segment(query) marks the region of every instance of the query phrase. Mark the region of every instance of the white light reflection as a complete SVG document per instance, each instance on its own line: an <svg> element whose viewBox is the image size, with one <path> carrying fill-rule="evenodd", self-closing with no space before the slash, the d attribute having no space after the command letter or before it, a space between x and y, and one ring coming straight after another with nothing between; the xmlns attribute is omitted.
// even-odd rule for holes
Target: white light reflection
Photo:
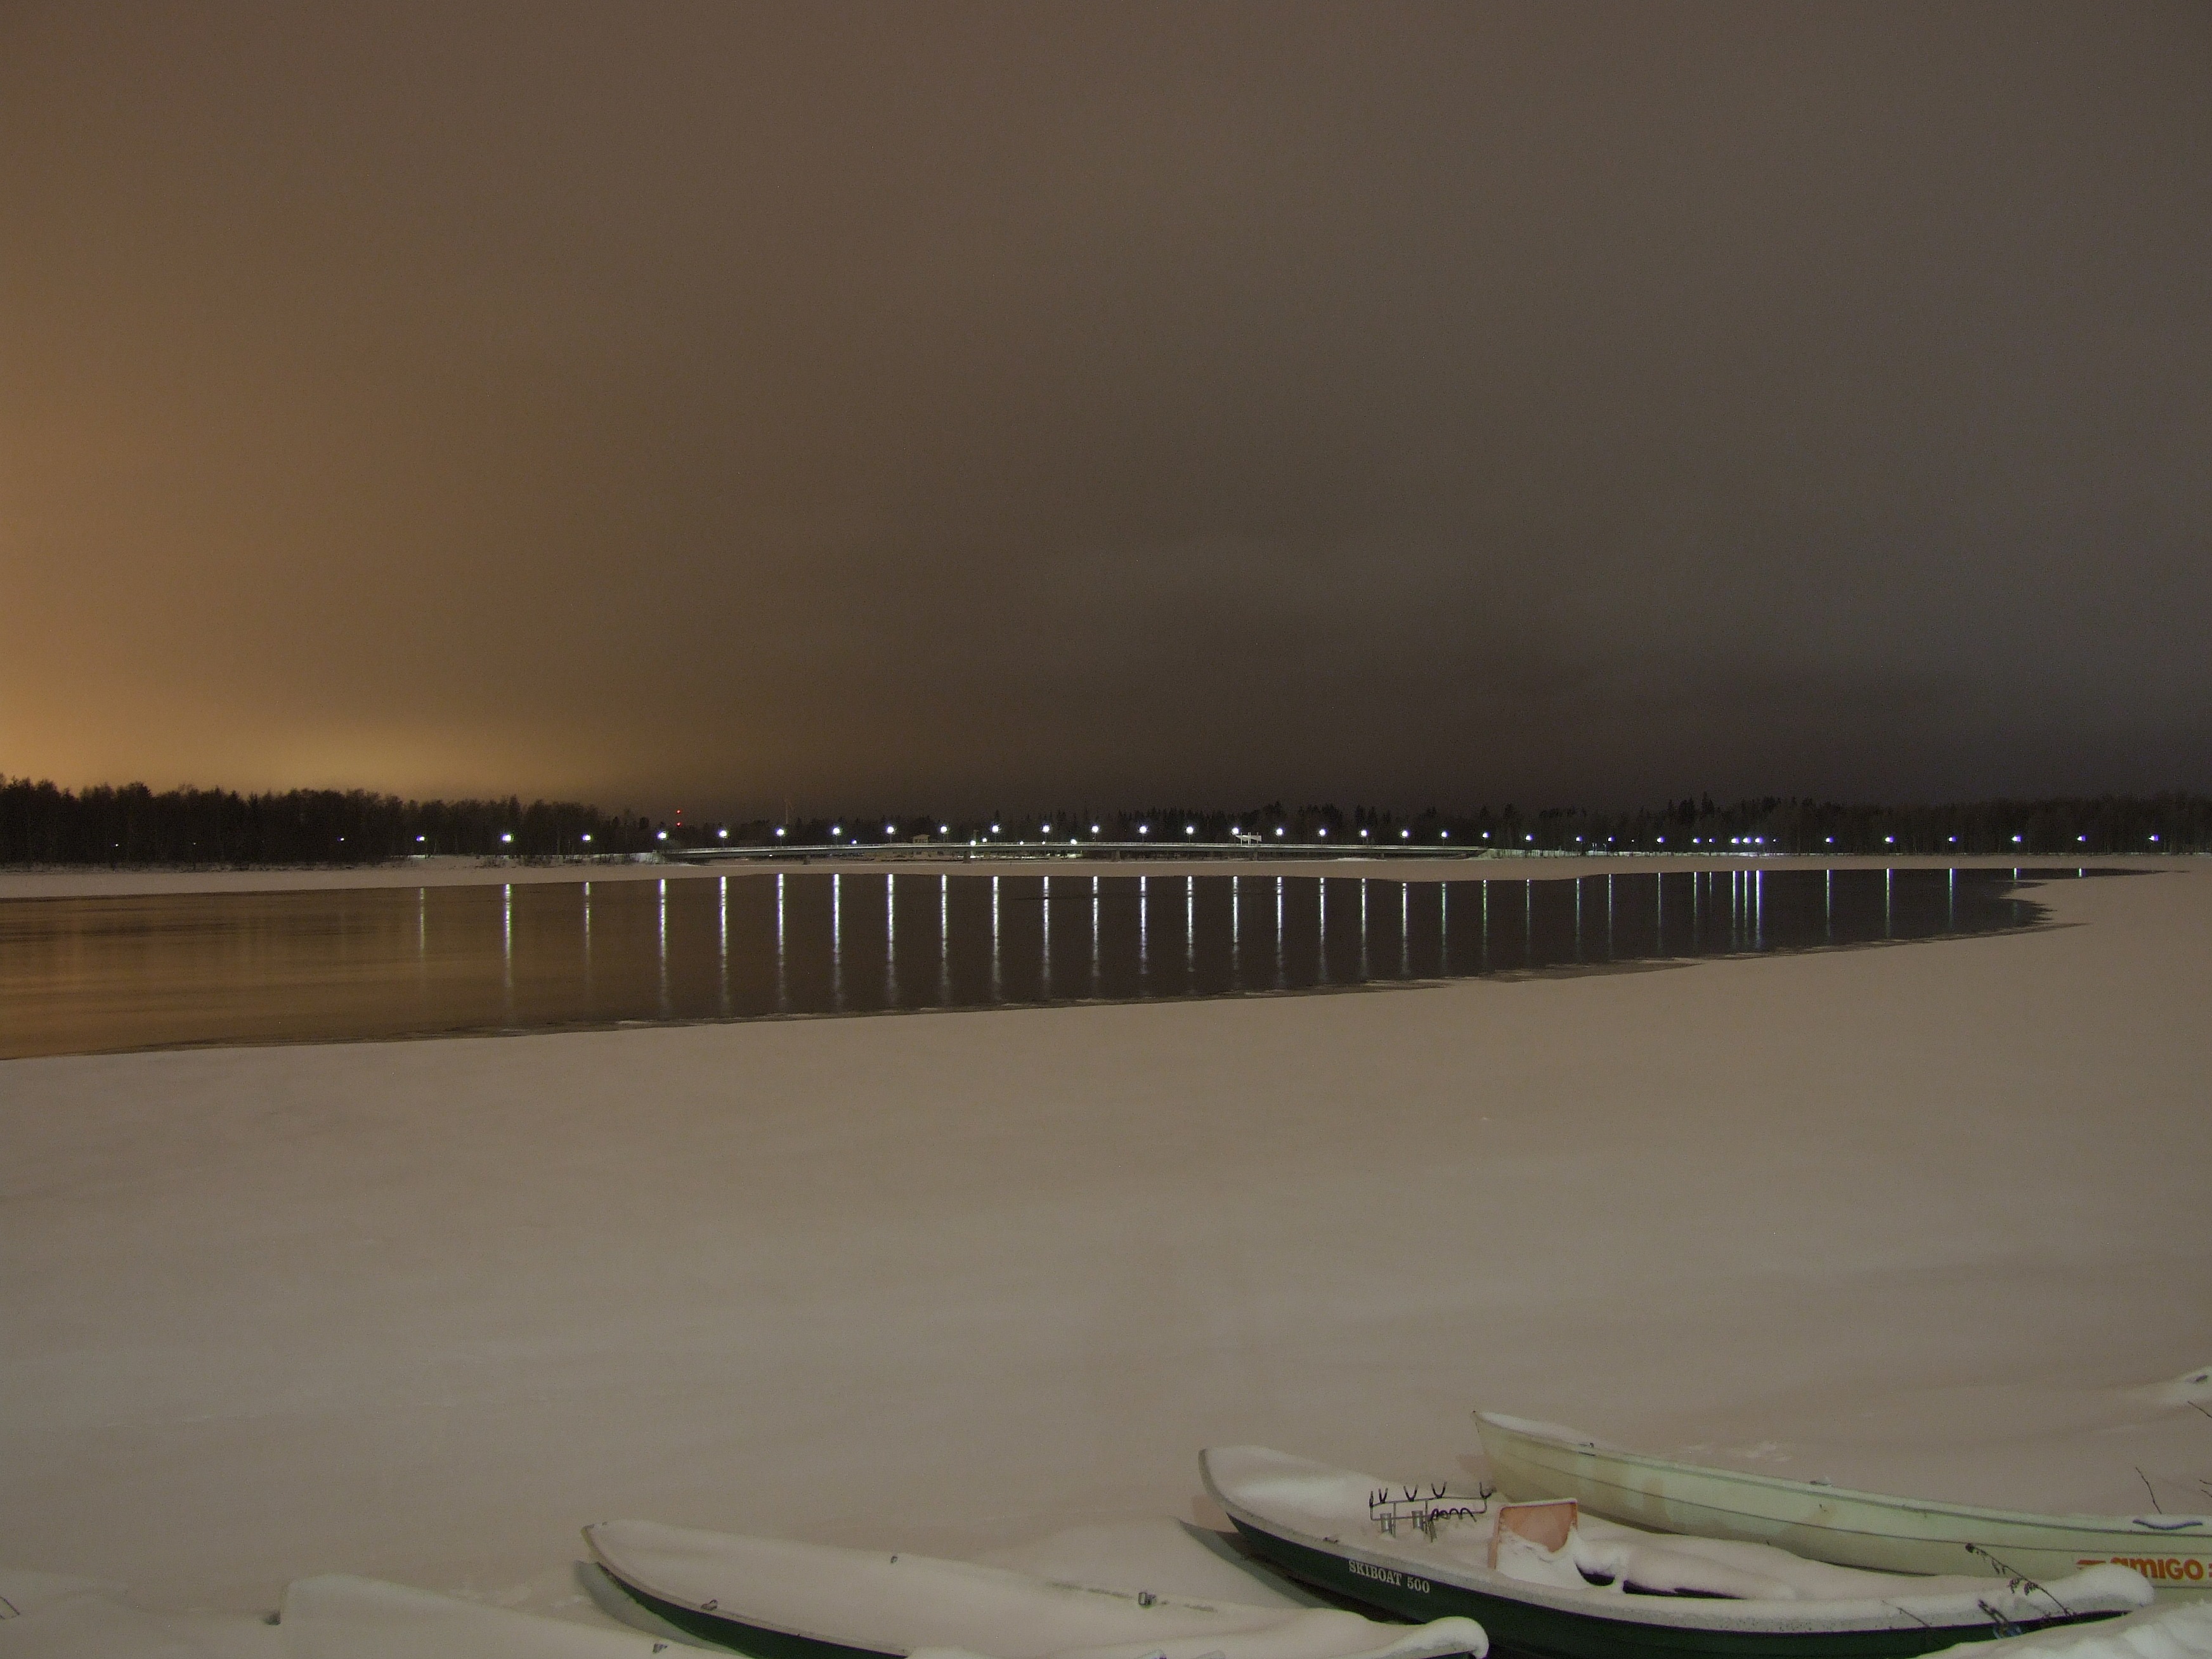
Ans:
<svg viewBox="0 0 2212 1659"><path fill-rule="evenodd" d="M1284 988L1285 975L1285 878L1278 876L1275 884L1275 918L1274 933L1275 951L1275 983L1278 989Z"/></svg>
<svg viewBox="0 0 2212 1659"><path fill-rule="evenodd" d="M939 990L940 1006L950 1004L949 943L949 875L939 874Z"/></svg>
<svg viewBox="0 0 2212 1659"><path fill-rule="evenodd" d="M667 878L658 879L658 933L659 1003L660 1017L665 1019L671 1017L669 987L668 951Z"/></svg>
<svg viewBox="0 0 2212 1659"><path fill-rule="evenodd" d="M1091 878L1091 949L1089 990L1093 998L1099 994L1101 973L1100 912L1100 878L1095 875Z"/></svg>
<svg viewBox="0 0 2212 1659"><path fill-rule="evenodd" d="M507 1017L511 1020L514 1013L513 1000L514 985L513 939L514 928L512 884L502 884L503 908L503 997Z"/></svg>
<svg viewBox="0 0 2212 1659"><path fill-rule="evenodd" d="M1328 899L1327 878L1316 878L1318 926L1316 969L1316 983L1328 983L1328 963L1327 952Z"/></svg>
<svg viewBox="0 0 2212 1659"><path fill-rule="evenodd" d="M1139 994L1148 981L1148 877L1139 876Z"/></svg>
<svg viewBox="0 0 2212 1659"><path fill-rule="evenodd" d="M1489 878L1485 878L1480 882L1479 960L1480 970L1486 975L1490 969Z"/></svg>
<svg viewBox="0 0 2212 1659"><path fill-rule="evenodd" d="M1040 963L1040 992L1042 1000L1049 1000L1051 996L1051 944L1050 876L1042 878L1041 915L1042 937Z"/></svg>
<svg viewBox="0 0 2212 1659"><path fill-rule="evenodd" d="M1002 978L1000 945L1000 906L1001 878L995 875L991 878L991 999L995 1003L1001 1000Z"/></svg>
<svg viewBox="0 0 2212 1659"><path fill-rule="evenodd" d="M1401 977L1410 977L1410 882L1401 880L1401 959L1400 970Z"/></svg>
<svg viewBox="0 0 2212 1659"><path fill-rule="evenodd" d="M1186 875L1185 880L1186 914L1185 918L1185 951L1186 989L1194 988L1195 969L1194 893L1194 877Z"/></svg>
<svg viewBox="0 0 2212 1659"><path fill-rule="evenodd" d="M732 1012L729 977L729 895L728 878L726 875L719 878L720 1009L723 1018L728 1018Z"/></svg>
<svg viewBox="0 0 2212 1659"><path fill-rule="evenodd" d="M896 931L896 872L886 872L884 878L885 933L885 989L887 1007L896 1008L899 1003Z"/></svg>
<svg viewBox="0 0 2212 1659"><path fill-rule="evenodd" d="M832 952L831 958L833 1011L842 1012L844 1006L843 968L842 951L842 873L832 873Z"/></svg>
<svg viewBox="0 0 2212 1659"><path fill-rule="evenodd" d="M787 969L786 916L786 875L780 872L775 876L775 959L777 1008L779 1012L787 1012L789 1008Z"/></svg>

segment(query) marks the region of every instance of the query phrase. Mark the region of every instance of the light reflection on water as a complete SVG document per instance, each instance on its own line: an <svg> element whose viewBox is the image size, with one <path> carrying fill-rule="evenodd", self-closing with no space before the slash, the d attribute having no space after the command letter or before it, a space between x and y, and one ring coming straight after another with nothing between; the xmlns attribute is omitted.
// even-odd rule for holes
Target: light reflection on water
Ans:
<svg viewBox="0 0 2212 1659"><path fill-rule="evenodd" d="M0 1057L198 1043L324 1040L1101 999L1119 1000L1266 992L1914 939L2031 925L2042 916L2006 871L1745 871L1409 883L1367 876L980 876L775 873L642 880L0 902Z"/></svg>

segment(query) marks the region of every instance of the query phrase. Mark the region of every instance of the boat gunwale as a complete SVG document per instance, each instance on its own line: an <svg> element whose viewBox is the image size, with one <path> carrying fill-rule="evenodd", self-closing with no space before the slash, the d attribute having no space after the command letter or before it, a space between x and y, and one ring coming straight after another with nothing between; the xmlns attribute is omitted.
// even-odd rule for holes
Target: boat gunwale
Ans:
<svg viewBox="0 0 2212 1659"><path fill-rule="evenodd" d="M1929 1517L1955 1517L2019 1528L2045 1534L2064 1530L2137 1540L2168 1540L2212 1544L2212 1530L2191 1531L2196 1526L2212 1529L2212 1516L2158 1517L2181 1522L2177 1526L2160 1526L2150 1517L2066 1512L2053 1514L1995 1509L1879 1492L1820 1482L1668 1459L1623 1449L1595 1438L1570 1439L1542 1430L1563 1427L1476 1409L1477 1425L1492 1425L1518 1439L1570 1454L1588 1453L1656 1473L1682 1472L1723 1483L1843 1499ZM1722 1507L1692 1498L1639 1492L1610 1481L1595 1480L1591 1483L1650 1499L1711 1509ZM1786 1524L1870 1537L1899 1537L1895 1533L1869 1533L1850 1527L1762 1516ZM1953 1544L1962 1540L1940 1536L1910 1538L1905 1541Z"/></svg>

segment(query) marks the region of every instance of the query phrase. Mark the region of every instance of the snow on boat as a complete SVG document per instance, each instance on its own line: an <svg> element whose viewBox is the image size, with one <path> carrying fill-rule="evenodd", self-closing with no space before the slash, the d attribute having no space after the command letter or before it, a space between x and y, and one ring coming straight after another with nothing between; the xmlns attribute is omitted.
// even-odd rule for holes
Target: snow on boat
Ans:
<svg viewBox="0 0 2212 1659"><path fill-rule="evenodd" d="M2212 1590L2212 1516L2037 1515L1869 1493L1817 1483L1676 1462L1633 1453L1554 1425L1479 1411L1474 1416L1484 1451L1498 1486L1516 1498L1573 1498L1592 1514L1657 1530L1768 1543L1817 1559L1882 1571L2055 1578L2106 1563L2125 1565L2143 1575L2162 1597L2199 1597Z"/></svg>
<svg viewBox="0 0 2212 1659"><path fill-rule="evenodd" d="M282 1635L283 1659L677 1659L696 1650L626 1631L605 1630L484 1605L373 1579L340 1574L295 1580L286 1590L276 1633Z"/></svg>
<svg viewBox="0 0 2212 1659"><path fill-rule="evenodd" d="M1444 1617L1409 1630L1334 1608L1269 1607L1055 1581L975 1564L619 1521L587 1527L584 1534L599 1565L650 1613L698 1639L737 1649L757 1659L896 1659L927 1650L961 1650L993 1659L1441 1659L1443 1655L1486 1655L1486 1633L1470 1619Z"/></svg>
<svg viewBox="0 0 2212 1659"><path fill-rule="evenodd" d="M1802 1559L1765 1545L1657 1535L1582 1514L1571 1502L1510 1504L1483 1492L1455 1495L1444 1486L1395 1485L1261 1447L1210 1449L1200 1457L1204 1484L1253 1548L1286 1572L1327 1591L1407 1617L1464 1614L1480 1620L1502 1650L1554 1659L1646 1659L1654 1655L1717 1656L1719 1659L1887 1659L2057 1625L2118 1615L2151 1601L2149 1586L2129 1569L2100 1566L2043 1586L1969 1577L1929 1578L1879 1574Z"/></svg>

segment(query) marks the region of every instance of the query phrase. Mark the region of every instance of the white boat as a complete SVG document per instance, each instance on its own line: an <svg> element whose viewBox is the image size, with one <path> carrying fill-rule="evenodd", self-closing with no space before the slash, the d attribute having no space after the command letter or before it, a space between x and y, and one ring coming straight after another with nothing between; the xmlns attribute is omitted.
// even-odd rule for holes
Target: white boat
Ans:
<svg viewBox="0 0 2212 1659"><path fill-rule="evenodd" d="M1975 1576L1933 1577L1876 1573L1810 1560L1763 1545L1658 1534L1580 1514L1573 1501L1507 1504L1481 1492L1455 1495L1443 1484L1389 1482L1261 1447L1232 1447L1202 1454L1205 1486L1255 1551L1287 1573L1337 1595L1410 1618L1459 1613L1478 1619L1504 1651L1549 1659L1907 1659L1961 1644L2115 1617L2151 1603L2151 1590L2136 1573L2108 1565L2033 1586Z"/></svg>
<svg viewBox="0 0 2212 1659"><path fill-rule="evenodd" d="M599 1565L648 1613L690 1637L766 1659L901 1659L923 1650L957 1650L993 1659L1440 1659L1448 1655L1485 1656L1488 1640L1478 1623L1445 1617L1410 1629L1332 1607L1267 1607L1066 1582L970 1563L618 1521L586 1528L585 1537Z"/></svg>
<svg viewBox="0 0 2212 1659"><path fill-rule="evenodd" d="M1486 1457L1499 1489L1516 1498L1573 1498L1592 1514L1656 1530L1771 1544L1817 1559L1881 1571L2057 1578L2103 1564L2124 1565L2143 1575L2161 1597L2195 1597L2212 1590L2212 1516L2041 1515L1870 1493L1828 1485L1673 1462L1626 1450L1557 1425L1479 1411L1474 1416Z"/></svg>

